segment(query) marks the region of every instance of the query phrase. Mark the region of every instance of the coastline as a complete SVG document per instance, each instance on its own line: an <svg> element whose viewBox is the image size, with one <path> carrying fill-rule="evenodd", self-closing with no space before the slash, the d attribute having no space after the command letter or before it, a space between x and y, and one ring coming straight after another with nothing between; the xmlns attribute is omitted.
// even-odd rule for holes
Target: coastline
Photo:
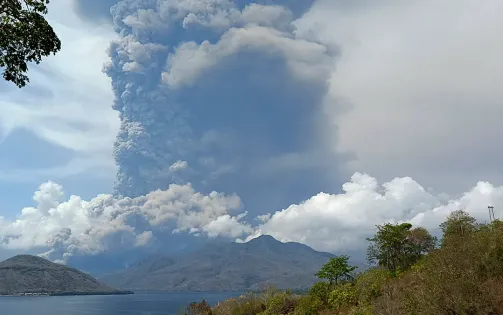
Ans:
<svg viewBox="0 0 503 315"><path fill-rule="evenodd" d="M127 295L134 294L134 291L124 290L118 290L120 291L108 292L25 292L5 294L6 293L0 293L0 297L19 297L24 296L22 297L29 296L81 296L88 295L86 296L109 295Z"/></svg>

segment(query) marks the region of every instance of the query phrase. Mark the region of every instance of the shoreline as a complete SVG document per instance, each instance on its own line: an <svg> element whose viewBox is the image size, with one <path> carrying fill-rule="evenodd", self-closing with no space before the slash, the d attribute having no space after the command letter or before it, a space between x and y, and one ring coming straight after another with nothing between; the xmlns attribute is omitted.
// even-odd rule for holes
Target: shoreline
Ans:
<svg viewBox="0 0 503 315"><path fill-rule="evenodd" d="M0 297L23 297L30 296L30 297L37 296L35 297L42 296L91 296L114 295L128 295L135 294L134 291L124 290L125 291L107 292L27 292L7 294L0 293Z"/></svg>

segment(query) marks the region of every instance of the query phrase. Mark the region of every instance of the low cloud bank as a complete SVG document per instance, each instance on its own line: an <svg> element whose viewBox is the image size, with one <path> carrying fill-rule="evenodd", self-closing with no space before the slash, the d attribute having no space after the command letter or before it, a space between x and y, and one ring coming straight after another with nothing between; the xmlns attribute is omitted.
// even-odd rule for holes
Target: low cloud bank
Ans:
<svg viewBox="0 0 503 315"><path fill-rule="evenodd" d="M480 181L470 190L456 197L431 192L409 177L397 178L382 184L368 174L356 173L342 187L342 192L338 194L320 193L298 204L293 204L282 210L248 219L246 209L237 195L227 195L216 192L202 194L195 191L191 184L179 185L171 184L167 190L158 190L141 197L117 199L104 193L87 202L78 196L71 196L65 201L62 186L52 182L43 183L34 194L35 206L22 209L16 220L12 221L0 217L0 242L2 247L9 250L36 251L53 260L65 262L72 255L89 255L135 247L149 246L157 242L170 242L164 238L157 238L156 233L185 233L201 237L225 237L242 243L263 234L269 234L282 241L293 241L303 243L319 250L337 252L360 249L365 246L365 239L375 231L375 225L387 222L408 222L425 227L438 234L438 226L451 211L463 209L483 222L487 220L487 205L493 205L498 216L503 205L503 186L496 187L487 182Z"/></svg>

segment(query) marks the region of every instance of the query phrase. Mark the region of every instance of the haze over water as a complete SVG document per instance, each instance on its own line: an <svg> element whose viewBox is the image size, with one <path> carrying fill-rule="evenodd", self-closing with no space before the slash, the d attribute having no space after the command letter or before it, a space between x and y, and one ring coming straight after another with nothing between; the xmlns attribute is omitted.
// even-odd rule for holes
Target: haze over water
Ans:
<svg viewBox="0 0 503 315"><path fill-rule="evenodd" d="M128 295L106 296L76 296L54 297L0 297L0 306L1 314L16 315L29 315L33 314L42 315L52 315L56 314L61 315L131 315L176 315L185 306L194 301L200 301L204 299L210 304L215 304L230 297L239 296L241 293L205 293L200 292L196 293L151 293Z"/></svg>

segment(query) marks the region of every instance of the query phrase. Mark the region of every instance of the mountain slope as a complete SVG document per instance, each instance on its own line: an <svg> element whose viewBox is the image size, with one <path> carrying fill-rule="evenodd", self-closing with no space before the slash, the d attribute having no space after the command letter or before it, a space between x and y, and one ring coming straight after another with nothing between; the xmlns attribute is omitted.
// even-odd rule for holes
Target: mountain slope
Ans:
<svg viewBox="0 0 503 315"><path fill-rule="evenodd" d="M172 258L161 256L149 257L135 266L124 271L106 276L100 279L106 283L120 288L137 290L200 291L256 290L267 284L282 288L302 288L312 284L316 281L315 272L334 255L328 253L318 252L307 246L297 243L282 243L269 236L262 236L243 244L232 243L210 244L199 250Z"/></svg>
<svg viewBox="0 0 503 315"><path fill-rule="evenodd" d="M28 255L19 255L8 259L0 263L0 294L5 295L9 295L25 293L69 294L115 294L124 293L110 287L100 282L88 275L76 269L54 263L40 257Z"/></svg>

